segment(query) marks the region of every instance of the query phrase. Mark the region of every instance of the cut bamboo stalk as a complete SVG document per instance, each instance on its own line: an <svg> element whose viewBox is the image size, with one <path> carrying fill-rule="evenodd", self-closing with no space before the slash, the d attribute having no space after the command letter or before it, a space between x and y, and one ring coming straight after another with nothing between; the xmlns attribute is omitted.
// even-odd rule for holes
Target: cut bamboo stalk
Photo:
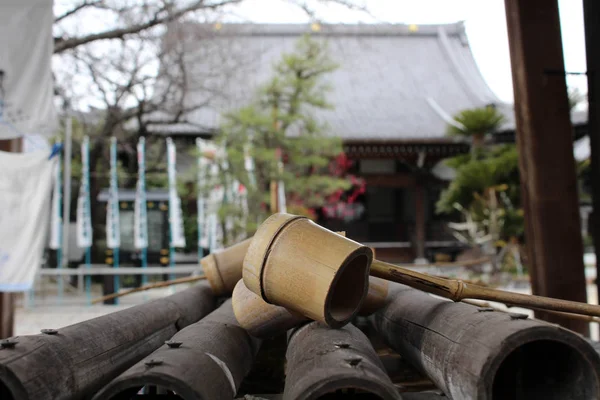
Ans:
<svg viewBox="0 0 600 400"><path fill-rule="evenodd" d="M247 330L250 335L261 338L271 337L282 333L308 320L308 318L300 314L290 311L283 307L267 303L258 295L254 293L247 288L241 279L234 289L232 296L232 302L235 315L237 320L243 328ZM374 277L370 277L369 282L369 290L358 315L366 316L371 314L382 307L386 302L388 291L388 281Z"/></svg>
<svg viewBox="0 0 600 400"><path fill-rule="evenodd" d="M220 296L231 295L233 289L237 283L242 277L243 261L252 239L250 238L225 249L212 253L204 257L200 262L204 273L211 286L216 296Z"/></svg>
<svg viewBox="0 0 600 400"><path fill-rule="evenodd" d="M496 312L490 309L483 309L462 303L454 303L402 285L392 285L387 305L371 317L374 327L386 343L417 368L424 372L449 398L462 400L511 399L521 400L530 399L560 400L577 399L597 399L600 395L600 358L587 341L577 334L557 325L529 319L523 314Z"/></svg>
<svg viewBox="0 0 600 400"><path fill-rule="evenodd" d="M509 292L482 286L468 284L460 280L436 277L402 268L374 259L370 269L370 274L385 279L406 285L420 290L447 298L457 302L467 298L500 302L522 307L595 316L600 317L600 306L577 302L532 295Z"/></svg>
<svg viewBox="0 0 600 400"><path fill-rule="evenodd" d="M168 342L115 379L93 398L99 400L131 399L143 387L155 386L165 392L175 392L177 398L189 400L231 399L235 397L243 379L250 371L261 342L257 339L251 337L239 325L235 319L229 299L216 310L198 322L187 327L173 336Z"/></svg>
<svg viewBox="0 0 600 400"><path fill-rule="evenodd" d="M261 296L265 302L285 307L291 311L336 328L345 325L357 314L366 296L368 288L368 269L372 259L371 249L319 226L307 218L288 214L280 213L271 216L261 225L255 234L244 260L243 279L248 289Z"/></svg>
<svg viewBox="0 0 600 400"><path fill-rule="evenodd" d="M209 285L204 283L166 297L56 330L45 330L43 334L22 336L3 343L0 352L0 399L37 400L46 399L69 400L89 399L99 390L113 379L159 347L181 329L199 320L214 309L215 300Z"/></svg>
<svg viewBox="0 0 600 400"><path fill-rule="evenodd" d="M390 379L369 340L359 329L349 324L340 329L331 329L317 322L312 322L293 331L290 335L286 357L286 379L283 400L307 400L344 397L370 398L386 400L401 400L400 395Z"/></svg>

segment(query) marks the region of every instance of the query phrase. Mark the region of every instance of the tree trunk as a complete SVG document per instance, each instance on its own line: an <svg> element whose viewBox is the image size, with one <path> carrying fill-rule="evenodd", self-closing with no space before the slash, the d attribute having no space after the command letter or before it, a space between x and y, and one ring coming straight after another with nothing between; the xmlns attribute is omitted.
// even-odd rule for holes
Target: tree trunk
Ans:
<svg viewBox="0 0 600 400"><path fill-rule="evenodd" d="M485 134L483 133L479 133L472 135L472 144L473 148L479 149L483 147L484 145L485 138Z"/></svg>

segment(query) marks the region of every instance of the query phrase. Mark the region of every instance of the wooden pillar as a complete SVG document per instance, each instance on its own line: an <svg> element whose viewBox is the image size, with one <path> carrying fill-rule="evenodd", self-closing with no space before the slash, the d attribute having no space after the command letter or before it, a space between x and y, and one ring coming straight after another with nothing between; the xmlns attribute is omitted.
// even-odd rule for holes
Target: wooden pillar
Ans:
<svg viewBox="0 0 600 400"><path fill-rule="evenodd" d="M592 206L592 212L588 226L590 227L594 245L597 262L596 265L596 284L600 290L600 101L598 97L600 94L600 51L598 47L600 44L600 3L596 0L583 0L587 67L588 91L588 133L590 141L591 157Z"/></svg>
<svg viewBox="0 0 600 400"><path fill-rule="evenodd" d="M534 294L583 302L587 302L583 260L583 255L575 165L572 142L573 138L565 77L559 15L557 0L505 0L513 80L517 138L522 194L525 214L526 242L528 254L528 265ZM541 312L535 312L538 318L557 323L585 335L589 335L589 325L584 321L572 320Z"/></svg>
<svg viewBox="0 0 600 400"><path fill-rule="evenodd" d="M10 337L14 335L14 311L15 307L14 302L14 294L7 292L0 292L0 339ZM0 151L13 152L22 152L22 139L14 139L12 140L0 140Z"/></svg>
<svg viewBox="0 0 600 400"><path fill-rule="evenodd" d="M424 260L425 258L426 223L425 218L425 189L423 185L418 183L414 186L415 208L415 247L417 260Z"/></svg>

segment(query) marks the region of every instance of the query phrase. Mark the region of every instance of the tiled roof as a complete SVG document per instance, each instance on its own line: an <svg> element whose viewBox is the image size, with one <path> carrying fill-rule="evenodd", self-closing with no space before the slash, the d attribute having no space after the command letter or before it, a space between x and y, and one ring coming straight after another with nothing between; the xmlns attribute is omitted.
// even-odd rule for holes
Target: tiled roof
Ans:
<svg viewBox="0 0 600 400"><path fill-rule="evenodd" d="M448 119L460 110L494 104L507 115L507 127L515 126L511 105L503 104L487 85L478 69L468 44L463 23L452 24L416 26L404 25L321 25L318 32L312 32L314 37L328 42L331 56L341 67L327 76L327 83L333 88L327 99L336 107L330 111L318 111L317 117L329 125L331 134L342 137L347 141L372 140L389 140L394 141L444 138ZM188 123L170 126L158 125L152 128L155 133L174 134L191 134L217 130L222 113L247 104L256 88L271 77L273 64L281 58L282 53L292 51L295 43L302 34L311 32L311 25L265 24L223 24L217 29L212 25L188 23L171 27L165 41L182 40L186 49L187 68L198 78L197 87L187 98L189 105L209 100L210 105L188 115ZM205 79L209 70L213 73Z"/></svg>

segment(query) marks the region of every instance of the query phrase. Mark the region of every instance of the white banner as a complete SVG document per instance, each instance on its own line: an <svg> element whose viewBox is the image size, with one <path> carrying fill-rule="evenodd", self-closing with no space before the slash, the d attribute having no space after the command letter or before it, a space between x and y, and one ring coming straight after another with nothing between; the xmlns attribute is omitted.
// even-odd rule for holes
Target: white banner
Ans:
<svg viewBox="0 0 600 400"><path fill-rule="evenodd" d="M52 165L53 179L52 205L51 209L50 224L49 248L55 250L62 248L62 209L61 205L62 199L62 179L61 175L62 153L58 153L56 156L57 161Z"/></svg>
<svg viewBox="0 0 600 400"><path fill-rule="evenodd" d="M0 211L0 292L19 292L31 289L37 272L40 267L48 230L49 214L51 210L51 204L50 197L54 181L53 176L56 172L56 166L60 164L57 156L48 161L49 151L41 151L29 153L14 153L0 152Z"/></svg>
<svg viewBox="0 0 600 400"><path fill-rule="evenodd" d="M206 219L205 217L206 213L205 206L206 208L205 194L203 188L205 183L206 159L204 156L205 147L204 142L201 138L196 138L196 144L198 156L197 161L197 212L198 210L197 219L198 243L198 248L209 248L208 235L208 230L206 227Z"/></svg>
<svg viewBox="0 0 600 400"><path fill-rule="evenodd" d="M49 135L53 133L58 125L53 100L53 80L51 70L51 59L53 52L53 0L1 0L0 5L0 72L0 139L16 138L26 134L40 134Z"/></svg>
<svg viewBox="0 0 600 400"><path fill-rule="evenodd" d="M145 138L141 137L139 140L137 147L138 171L138 181L136 187L136 192L134 208L134 247L138 249L148 248L147 213L146 195L145 174Z"/></svg>
<svg viewBox="0 0 600 400"><path fill-rule="evenodd" d="M120 232L119 209L118 187L117 176L117 159L116 155L117 151L117 145L116 138L112 137L110 147L110 175L109 198L107 205L106 232L106 237L107 247L113 249L120 247Z"/></svg>
<svg viewBox="0 0 600 400"><path fill-rule="evenodd" d="M182 248L186 246L183 224L181 201L177 193L176 180L176 151L175 146L171 138L167 138L167 152L169 188L169 218L171 237L170 246Z"/></svg>
<svg viewBox="0 0 600 400"><path fill-rule="evenodd" d="M90 198L89 177L89 139L86 135L83 140L81 147L82 174L79 194L77 204L76 223L77 245L81 248L87 248L92 246L93 234L92 230Z"/></svg>

